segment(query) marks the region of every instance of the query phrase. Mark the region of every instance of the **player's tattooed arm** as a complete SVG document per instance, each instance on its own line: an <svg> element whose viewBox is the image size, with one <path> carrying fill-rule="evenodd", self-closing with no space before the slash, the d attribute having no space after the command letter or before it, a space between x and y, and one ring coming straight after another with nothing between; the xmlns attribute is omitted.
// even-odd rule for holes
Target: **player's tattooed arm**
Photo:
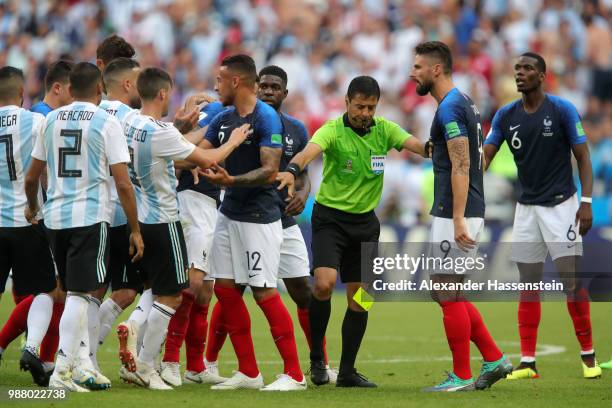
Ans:
<svg viewBox="0 0 612 408"><path fill-rule="evenodd" d="M260 159L262 166L256 169L241 175L235 176L233 177L232 186L244 186L253 185L270 184L274 182L279 168L282 149L262 146L260 149Z"/></svg>
<svg viewBox="0 0 612 408"><path fill-rule="evenodd" d="M581 197L592 197L593 181L592 167L588 145L584 143L582 144L577 144L572 146L572 151L577 162L581 187ZM591 203L581 202L575 218L576 223L580 222L580 226L579 231L581 235L585 235L590 229L592 225L592 212Z"/></svg>
<svg viewBox="0 0 612 408"><path fill-rule="evenodd" d="M451 174L451 180L453 199L453 216L455 241L461 249L467 250L474 247L476 243L469 234L464 216L467 201L469 186L469 171L470 167L469 142L467 137L456 137L447 141L448 152L452 167Z"/></svg>
<svg viewBox="0 0 612 408"><path fill-rule="evenodd" d="M484 147L484 170L487 171L491 163L498 151L498 147L492 144L485 144Z"/></svg>

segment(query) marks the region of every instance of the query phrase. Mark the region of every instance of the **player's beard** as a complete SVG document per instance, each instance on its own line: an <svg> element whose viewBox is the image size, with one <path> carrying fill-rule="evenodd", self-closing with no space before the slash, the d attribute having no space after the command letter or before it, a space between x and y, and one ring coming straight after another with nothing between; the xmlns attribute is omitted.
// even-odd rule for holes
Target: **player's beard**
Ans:
<svg viewBox="0 0 612 408"><path fill-rule="evenodd" d="M433 81L424 81L421 83L417 82L416 91L418 95L423 96L427 95L431 90L433 85Z"/></svg>

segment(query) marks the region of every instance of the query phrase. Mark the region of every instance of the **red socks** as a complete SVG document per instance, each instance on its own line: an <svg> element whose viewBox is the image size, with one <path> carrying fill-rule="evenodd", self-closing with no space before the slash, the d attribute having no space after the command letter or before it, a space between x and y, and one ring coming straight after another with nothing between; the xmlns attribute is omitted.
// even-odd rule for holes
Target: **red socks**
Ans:
<svg viewBox="0 0 612 408"><path fill-rule="evenodd" d="M576 336L580 344L582 352L593 353L593 346L590 316L590 305L586 289L582 288L577 293L573 300L568 299L567 304L567 308L573 322Z"/></svg>
<svg viewBox="0 0 612 408"><path fill-rule="evenodd" d="M518 323L521 346L521 356L530 360L535 359L538 330L541 317L541 307L539 291L521 291L520 294L518 312Z"/></svg>
<svg viewBox="0 0 612 408"><path fill-rule="evenodd" d="M475 306L468 301L464 301L465 307L470 319L470 327L471 325L470 337L471 341L477 346L485 362L491 362L499 360L503 356L489 332L479 312Z"/></svg>
<svg viewBox="0 0 612 408"><path fill-rule="evenodd" d="M214 306L211 315L209 325L208 342L206 346L206 361L214 362L218 360L218 355L227 337L227 330L223 322L221 313L221 305L219 301L217 301Z"/></svg>
<svg viewBox="0 0 612 408"><path fill-rule="evenodd" d="M29 295L18 303L13 310L2 328L0 332L0 347L6 349L10 343L26 330L27 326L27 318L29 310L34 298L34 295ZM19 300L15 294L14 296L16 301Z"/></svg>
<svg viewBox="0 0 612 408"><path fill-rule="evenodd" d="M189 317L192 306L194 302L194 296L189 293L184 291L182 294L182 301L180 305L176 310L169 322L163 360L165 362L171 362L178 363L180 356L180 349L184 340L189 322Z"/></svg>
<svg viewBox="0 0 612 408"><path fill-rule="evenodd" d="M453 371L459 378L464 380L472 378L470 364L470 339L471 329L470 318L465 306L465 302L441 302L444 326L447 339L453 358Z"/></svg>
<svg viewBox="0 0 612 408"><path fill-rule="evenodd" d="M186 368L188 371L201 372L205 369L203 357L206 341L208 325L207 319L208 311L208 305L201 305L194 303L191 308L191 311L189 317L189 323L185 338L186 353L187 361Z"/></svg>
<svg viewBox="0 0 612 408"><path fill-rule="evenodd" d="M302 381L304 377L300 367L292 321L289 313L281 299L280 295L277 293L257 303L267 318L274 341L284 362L284 373L290 376L297 381Z"/></svg>
<svg viewBox="0 0 612 408"><path fill-rule="evenodd" d="M310 326L309 313L309 309L307 308L303 309L297 308L297 313L299 322L307 341L310 351L312 348L312 342ZM325 364L328 364L328 358L326 348L326 340L324 336L323 340L323 344L324 360Z"/></svg>
<svg viewBox="0 0 612 408"><path fill-rule="evenodd" d="M216 296L221 306L221 311L222 319L232 342L239 364L239 371L251 378L255 377L259 375L259 370L257 366L251 334L251 322L249 314L241 293L238 289L215 285L214 290Z"/></svg>
<svg viewBox="0 0 612 408"><path fill-rule="evenodd" d="M62 314L64 310L64 303L55 302L53 305L53 311L49 326L41 344L40 351L40 359L44 362L53 362L55 359L55 355L57 351L59 342L59 325Z"/></svg>

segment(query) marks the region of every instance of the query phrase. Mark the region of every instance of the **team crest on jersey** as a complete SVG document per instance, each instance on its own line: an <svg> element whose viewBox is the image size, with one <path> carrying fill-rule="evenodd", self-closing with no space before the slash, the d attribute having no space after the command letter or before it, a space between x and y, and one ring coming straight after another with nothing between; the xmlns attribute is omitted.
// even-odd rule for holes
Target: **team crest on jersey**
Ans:
<svg viewBox="0 0 612 408"><path fill-rule="evenodd" d="M288 133L285 137L284 152L286 156L292 157L293 155L293 145L294 141L289 136L289 134Z"/></svg>
<svg viewBox="0 0 612 408"><path fill-rule="evenodd" d="M353 170L353 163L350 159L346 161L345 167L345 171L350 172L354 171Z"/></svg>
<svg viewBox="0 0 612 408"><path fill-rule="evenodd" d="M542 135L544 137L550 137L554 135L554 133L552 131L552 125L553 123L551 119L547 116L546 117L543 121L543 125L544 127Z"/></svg>

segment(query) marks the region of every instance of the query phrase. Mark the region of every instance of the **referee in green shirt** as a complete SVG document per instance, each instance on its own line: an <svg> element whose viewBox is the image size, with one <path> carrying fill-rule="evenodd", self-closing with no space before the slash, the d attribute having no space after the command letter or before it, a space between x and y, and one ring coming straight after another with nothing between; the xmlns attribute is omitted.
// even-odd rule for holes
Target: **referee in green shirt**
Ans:
<svg viewBox="0 0 612 408"><path fill-rule="evenodd" d="M381 198L386 155L390 149L407 149L425 157L425 145L394 123L381 117L373 117L381 94L377 81L370 76L358 76L351 81L345 99L347 112L340 117L326 122L314 135L304 150L296 155L284 171L278 174L279 190L287 186L292 197L296 178L309 163L322 153L324 166L322 183L318 192L312 216L312 244L315 285L309 310L312 340L311 355L311 379L314 384L321 385L329 382L323 356L323 342L331 311L331 298L339 270L341 281L345 283L348 306L342 325L342 353L336 387L376 387L354 368L357 353L367 326L368 313L353 300L354 295L363 284L361 277L361 242L379 242L380 224L374 212Z"/></svg>

